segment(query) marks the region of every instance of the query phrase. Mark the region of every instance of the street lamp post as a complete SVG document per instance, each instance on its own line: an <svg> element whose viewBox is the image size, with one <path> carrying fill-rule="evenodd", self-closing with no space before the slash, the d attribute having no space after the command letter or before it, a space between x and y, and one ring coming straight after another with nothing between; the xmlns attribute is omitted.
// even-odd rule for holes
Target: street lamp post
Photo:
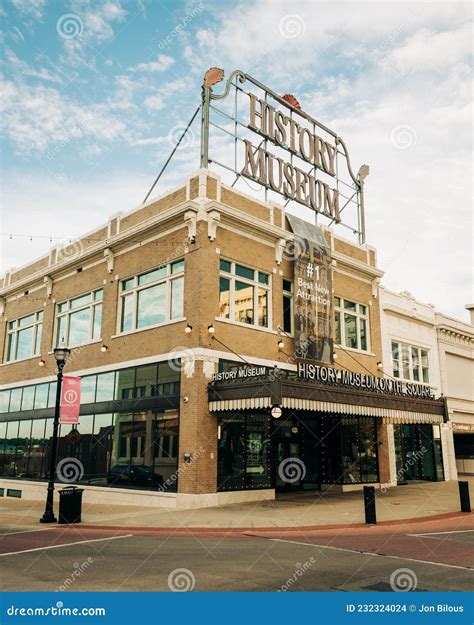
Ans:
<svg viewBox="0 0 474 625"><path fill-rule="evenodd" d="M54 349L54 354L57 364L58 370L54 421L52 443L50 458L49 474L47 492L45 511L39 523L52 523L57 521L54 515L53 505L54 493L54 484L56 468L56 463L58 443L58 434L60 411L61 395L63 376L63 370L70 352L68 348L62 346Z"/></svg>

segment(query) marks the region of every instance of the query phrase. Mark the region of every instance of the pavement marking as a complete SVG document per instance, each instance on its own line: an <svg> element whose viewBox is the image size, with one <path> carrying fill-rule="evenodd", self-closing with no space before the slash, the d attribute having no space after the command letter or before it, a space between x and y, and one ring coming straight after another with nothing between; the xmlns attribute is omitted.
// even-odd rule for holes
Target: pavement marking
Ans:
<svg viewBox="0 0 474 625"><path fill-rule="evenodd" d="M53 527L42 528L16 531L12 532L0 533L0 536L11 536L11 535L27 533L45 531L52 530L58 528L55 526Z"/></svg>
<svg viewBox="0 0 474 625"><path fill-rule="evenodd" d="M474 532L474 529L465 529L463 530L455 530L447 531L433 532L421 533L407 534L410 536L428 536L435 535L448 534L463 533Z"/></svg>
<svg viewBox="0 0 474 625"><path fill-rule="evenodd" d="M133 534L127 534L129 535L118 536L80 541L75 542L71 543L66 543L57 545L53 545L29 549L0 554L0 557L33 552L64 547L67 546L74 546L74 545L90 543L108 540L113 540L117 539L133 537Z"/></svg>
<svg viewBox="0 0 474 625"><path fill-rule="evenodd" d="M354 550L326 545L322 545L311 543L307 543L282 539L271 538L270 540L280 542L284 542L292 544L296 544L306 546L311 546L326 549L335 550L365 555L383 557L414 562L452 568L472 571L472 567L467 567L436 562L422 560L399 556L363 551Z"/></svg>

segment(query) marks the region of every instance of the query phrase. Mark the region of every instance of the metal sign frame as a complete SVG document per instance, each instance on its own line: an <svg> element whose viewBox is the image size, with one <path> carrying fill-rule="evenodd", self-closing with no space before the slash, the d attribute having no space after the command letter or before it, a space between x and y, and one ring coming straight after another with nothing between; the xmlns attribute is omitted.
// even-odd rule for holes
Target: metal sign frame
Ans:
<svg viewBox="0 0 474 625"><path fill-rule="evenodd" d="M336 190L343 203L339 208L339 221L334 218L329 219L328 227L335 222L349 229L358 236L359 244L365 244L364 178L370 173L367 165L362 165L356 176L353 171L348 151L343 139L336 133L248 74L240 70L233 71L228 78L223 92L219 94L212 91L212 86L221 81L224 75L223 69L211 68L205 76L202 88L200 166L207 169L211 163L236 175L231 187L235 185L242 176L249 177L242 173L237 164L239 142L243 143L242 130L250 131L262 139L256 147L254 154L262 147L266 152L267 144L274 145L272 141L238 119L238 94L255 95L255 92L244 89L248 82L263 93L265 104L270 100L285 107L291 120L295 118L304 119L315 135L316 130L322 131L334 140L335 156L335 174L333 174ZM231 137L234 143L234 168L209 156L209 141L210 127ZM357 227L344 222L340 216L349 205L357 209ZM233 89L234 96L233 115L219 107L219 102L229 97ZM211 119L211 114L217 115L233 125L233 133ZM267 201L269 191L276 191L265 184L252 178L265 192L265 201ZM315 180L319 180L322 170L315 165L311 170ZM284 206L295 200L281 193L286 199ZM293 152L289 150L289 163L293 164ZM328 217L326 213L319 213L314 208L316 222L318 214ZM345 166L346 176L341 175L341 164ZM296 154L297 158L306 161L300 155Z"/></svg>

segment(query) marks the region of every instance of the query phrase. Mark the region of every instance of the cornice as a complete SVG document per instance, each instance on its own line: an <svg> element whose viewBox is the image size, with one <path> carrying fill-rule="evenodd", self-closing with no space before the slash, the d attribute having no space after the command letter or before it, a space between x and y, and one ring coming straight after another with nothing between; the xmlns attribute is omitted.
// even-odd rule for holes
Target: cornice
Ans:
<svg viewBox="0 0 474 625"><path fill-rule="evenodd" d="M138 236L145 232L149 235L151 230L157 226L168 226L179 224L179 216L188 211L199 212L199 204L191 199L165 210L125 230L96 243L70 258L64 259L23 278L6 287L0 288L0 297L6 297L14 295L38 281L42 281L46 278L53 279L58 278L72 269L98 256L105 262L104 251L109 250L116 252L125 247L130 239ZM80 242L82 238L87 240L87 235L72 241L71 245ZM182 225L186 227L184 219ZM164 236L167 231L163 231Z"/></svg>

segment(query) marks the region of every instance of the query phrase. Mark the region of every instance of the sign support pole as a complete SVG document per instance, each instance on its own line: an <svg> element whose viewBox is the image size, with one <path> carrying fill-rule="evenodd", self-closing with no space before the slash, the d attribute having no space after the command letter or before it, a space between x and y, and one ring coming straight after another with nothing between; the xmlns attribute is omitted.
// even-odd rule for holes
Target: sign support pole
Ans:
<svg viewBox="0 0 474 625"><path fill-rule="evenodd" d="M200 164L200 168L208 168L209 161L208 157L209 139L209 111L211 90L204 80L202 88L201 120L201 145Z"/></svg>

